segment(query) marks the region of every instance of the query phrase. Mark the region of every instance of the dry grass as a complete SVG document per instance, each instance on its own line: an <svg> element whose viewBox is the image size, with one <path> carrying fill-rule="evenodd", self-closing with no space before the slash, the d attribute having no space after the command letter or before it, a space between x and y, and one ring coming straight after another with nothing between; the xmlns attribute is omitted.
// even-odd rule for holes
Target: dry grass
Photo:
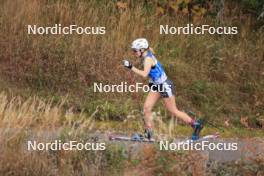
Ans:
<svg viewBox="0 0 264 176"><path fill-rule="evenodd" d="M68 92L73 97L70 105L77 105L89 111L93 101L100 99L99 103L106 100L111 102L114 106L119 107L121 102L130 98L130 94L109 94L95 95L91 90L92 82L102 82L106 84L114 84L123 81L130 83L142 80L121 66L120 61L126 56L131 57L129 50L130 43L133 39L143 36L149 39L151 45L156 51L158 58L162 61L169 76L174 82L177 88L177 100L179 107L189 108L201 114L206 118L217 121L221 125L225 119L231 119L232 125L239 126L239 118L246 117L252 120L252 127L259 127L256 122L263 118L263 55L263 27L253 31L254 20L246 15L240 15L238 7L230 9L226 8L226 12L221 25L235 25L239 27L239 34L235 36L212 36L206 35L202 36L194 35L167 36L159 35L159 24L167 24L173 26L180 26L187 23L219 25L218 21L208 15L195 21L191 21L184 15L171 16L167 14L160 16L156 14L155 8L147 8L141 3L134 3L133 6L118 8L113 1L103 1L99 3L95 1L23 1L15 0L13 1L1 1L1 9L0 22L1 26L0 39L0 70L2 78L21 87L31 87L34 91L57 92L60 96ZM61 23L66 26L74 23L80 26L106 26L106 35L100 36L74 35L68 36L58 35L34 36L26 34L26 25L33 24L47 26ZM143 95L131 96L138 101L131 102L131 107L142 100ZM122 112L114 116L122 116ZM134 64L138 62L133 60Z"/></svg>
<svg viewBox="0 0 264 176"><path fill-rule="evenodd" d="M43 142L49 142L58 139L65 141L70 140L86 140L89 135L93 135L94 129L104 129L96 124L94 117L97 112L94 112L90 117L83 113L74 113L71 108L66 110L62 107L67 100L66 96L62 102L55 103L53 100L45 100L35 97L24 100L20 97L16 97L8 96L5 92L1 92L0 97L0 175L107 175L122 175L131 172L143 175L146 174L160 173L169 175L174 172L181 173L205 173L205 166L206 158L194 153L159 152L155 145L139 147L135 150L142 149L143 155L138 155L135 153L125 153L130 151L130 147L118 144L108 145L106 151L27 151L25 145L28 140L35 140ZM165 124L160 113L154 114L155 130L155 135L164 134L170 138L174 138L179 130L178 123L172 119L169 124ZM140 118L138 113L134 113L137 115L133 115L124 122L119 122L119 126L122 126L122 132L128 131L133 126L135 118ZM137 119L136 124L137 126L135 130L139 130L143 131L141 122ZM105 123L106 129L114 130L109 123ZM194 162L196 157L202 157L203 162ZM256 163L256 167L260 167L261 161L260 164ZM128 158L128 156L136 157L134 159ZM187 131L184 134L191 132Z"/></svg>
<svg viewBox="0 0 264 176"><path fill-rule="evenodd" d="M119 167L112 167L116 164L120 164L122 158L118 161L115 157L122 157L119 149L107 149L104 151L65 151L61 150L55 151L50 150L46 151L27 151L27 141L50 142L56 140L68 141L69 140L86 141L91 143L89 135L93 135L90 131L93 127L94 120L93 117L87 117L84 113L77 114L73 113L71 109L65 111L62 107L66 100L56 104L53 100L45 101L37 97L31 98L25 101L18 97L8 97L3 91L0 95L0 105L1 109L0 116L0 146L1 155L0 153L0 175L79 175L83 174L88 175L103 175L106 173L113 174L117 172Z"/></svg>
<svg viewBox="0 0 264 176"><path fill-rule="evenodd" d="M75 114L70 109L65 111L62 107L67 100L66 97L62 103L54 104L53 100L45 101L37 97L27 99L23 100L19 97L11 97L1 91L0 98L0 147L0 175L80 175L119 175L126 174L125 169L129 170L133 168L132 161L126 155L135 157L142 161L144 167L151 167L146 171L140 167L138 172L145 174L156 171L164 173L170 173L175 169L183 173L187 172L181 169L181 165L187 164L190 158L182 160L184 156L169 153L160 153L155 149L155 145L149 146L143 146L142 150L145 154L141 156L128 150L129 146L124 146L116 144L108 145L106 151L65 151L61 150L55 151L50 150L46 151L28 151L26 148L26 142L29 140L35 140L41 142L49 142L56 139L65 140L85 140L93 127L94 121L93 117L87 117L83 114ZM181 160L180 164L168 166L169 170L162 170L163 164L169 162L173 160ZM159 121L161 127L156 129L164 130L164 124ZM160 154L162 155L162 160L156 160ZM146 165L145 158L146 156L150 163ZM189 166L196 168L195 162ZM150 154L148 157L146 150ZM125 152L132 152L127 154Z"/></svg>

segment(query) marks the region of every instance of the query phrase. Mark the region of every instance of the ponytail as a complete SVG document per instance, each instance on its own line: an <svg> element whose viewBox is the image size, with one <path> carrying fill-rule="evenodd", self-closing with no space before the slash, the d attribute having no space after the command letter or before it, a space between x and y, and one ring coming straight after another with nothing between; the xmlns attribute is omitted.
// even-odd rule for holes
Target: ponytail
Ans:
<svg viewBox="0 0 264 176"><path fill-rule="evenodd" d="M156 54L155 53L153 49L154 48L149 47L148 49L152 54Z"/></svg>

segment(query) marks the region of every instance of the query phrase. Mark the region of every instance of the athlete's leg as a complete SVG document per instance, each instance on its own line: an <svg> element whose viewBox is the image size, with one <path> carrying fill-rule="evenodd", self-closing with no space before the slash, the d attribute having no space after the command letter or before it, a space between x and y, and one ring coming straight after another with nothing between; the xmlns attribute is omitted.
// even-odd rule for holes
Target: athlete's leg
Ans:
<svg viewBox="0 0 264 176"><path fill-rule="evenodd" d="M163 97L165 106L175 117L179 118L185 122L191 125L194 129L194 131L192 135L192 139L195 140L199 138L199 134L203 127L202 122L198 120L196 121L186 114L185 112L179 111L176 105L174 93L173 84L170 80L166 80L162 85L164 89L164 90L161 91L161 96Z"/></svg>
<svg viewBox="0 0 264 176"><path fill-rule="evenodd" d="M192 126L194 129L194 131L192 135L192 140L196 140L199 139L199 135L201 130L202 130L203 126L201 121L199 120L196 121L194 120L184 112L178 110L176 106L175 99L174 95L167 98L164 98L164 102L167 109L173 114L177 117L181 119Z"/></svg>
<svg viewBox="0 0 264 176"><path fill-rule="evenodd" d="M194 120L184 112L178 110L178 109L175 102L175 97L173 94L172 96L165 98L163 98L165 106L172 114L178 118L179 118L185 122L192 125L194 122Z"/></svg>
<svg viewBox="0 0 264 176"><path fill-rule="evenodd" d="M152 127L152 110L155 104L159 99L160 98L160 94L158 92L150 91L145 101L143 110L144 114L145 126L146 129L151 129Z"/></svg>

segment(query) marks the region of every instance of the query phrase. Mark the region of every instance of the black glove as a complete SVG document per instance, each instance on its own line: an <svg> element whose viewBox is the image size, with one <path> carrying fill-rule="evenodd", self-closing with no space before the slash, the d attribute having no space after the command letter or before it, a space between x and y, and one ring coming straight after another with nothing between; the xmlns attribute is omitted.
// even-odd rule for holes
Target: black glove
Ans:
<svg viewBox="0 0 264 176"><path fill-rule="evenodd" d="M132 69L133 66L132 65L128 60L123 60L123 63L124 67L129 68L127 69Z"/></svg>

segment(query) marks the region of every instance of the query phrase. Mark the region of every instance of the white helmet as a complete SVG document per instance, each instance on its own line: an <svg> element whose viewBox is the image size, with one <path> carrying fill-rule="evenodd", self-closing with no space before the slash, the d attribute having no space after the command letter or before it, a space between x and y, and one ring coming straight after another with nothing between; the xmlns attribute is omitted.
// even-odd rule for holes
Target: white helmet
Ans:
<svg viewBox="0 0 264 176"><path fill-rule="evenodd" d="M139 38L135 40L132 42L132 44L131 48L134 49L138 50L143 49L147 49L149 46L148 41L144 38Z"/></svg>

